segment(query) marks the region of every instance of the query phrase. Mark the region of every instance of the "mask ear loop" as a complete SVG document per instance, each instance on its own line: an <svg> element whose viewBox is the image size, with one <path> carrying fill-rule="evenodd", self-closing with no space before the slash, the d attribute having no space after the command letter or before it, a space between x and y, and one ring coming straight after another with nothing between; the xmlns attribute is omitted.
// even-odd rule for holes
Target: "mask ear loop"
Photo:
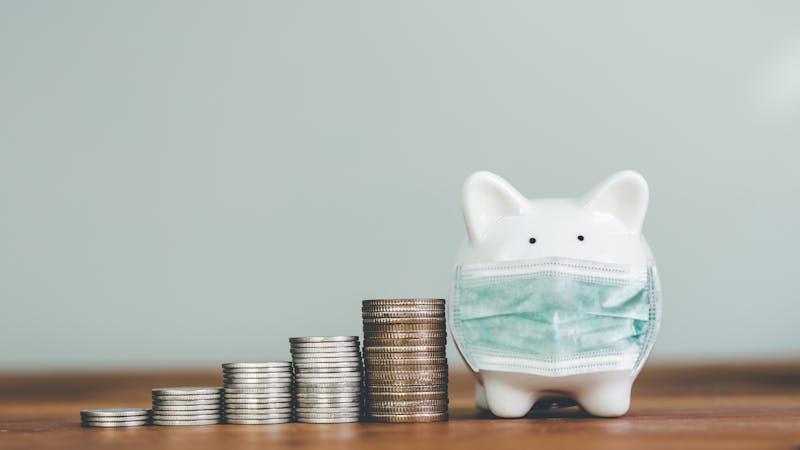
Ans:
<svg viewBox="0 0 800 450"><path fill-rule="evenodd" d="M656 273L656 266L651 260L648 265L648 300L649 308L647 330L642 349L634 367L633 374L637 374L641 369L649 354L653 346L659 326L658 320L659 316L659 299L660 293L655 285Z"/></svg>

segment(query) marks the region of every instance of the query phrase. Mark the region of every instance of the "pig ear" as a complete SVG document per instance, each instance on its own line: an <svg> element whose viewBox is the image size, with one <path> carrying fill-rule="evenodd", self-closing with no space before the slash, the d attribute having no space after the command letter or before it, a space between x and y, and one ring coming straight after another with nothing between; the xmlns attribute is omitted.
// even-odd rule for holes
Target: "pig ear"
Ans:
<svg viewBox="0 0 800 450"><path fill-rule="evenodd" d="M646 180L638 173L634 171L621 171L610 176L583 196L584 206L593 211L610 214L622 221L629 229L637 234L641 231L646 214L649 200L649 189Z"/></svg>
<svg viewBox="0 0 800 450"><path fill-rule="evenodd" d="M465 181L462 194L462 207L467 231L470 241L474 242L479 241L484 237L487 229L501 217L519 215L523 214L528 207L528 201L518 191L502 178L490 172L482 171L471 174Z"/></svg>

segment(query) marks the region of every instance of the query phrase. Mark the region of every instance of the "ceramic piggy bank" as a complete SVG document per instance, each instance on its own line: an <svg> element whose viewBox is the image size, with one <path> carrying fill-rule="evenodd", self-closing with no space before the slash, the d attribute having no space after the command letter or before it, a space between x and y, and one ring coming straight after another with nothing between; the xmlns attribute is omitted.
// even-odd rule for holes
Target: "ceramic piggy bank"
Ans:
<svg viewBox="0 0 800 450"><path fill-rule="evenodd" d="M448 318L452 336L462 356L477 378L476 401L479 408L491 411L495 416L511 418L525 416L537 401L554 397L572 399L591 415L607 417L623 416L629 409L631 386L653 346L660 320L660 286L651 250L641 233L650 195L646 181L637 172L625 171L614 174L580 197L552 199L527 199L506 181L491 172L477 172L468 177L463 188L462 204L468 239L459 256L454 269Z"/></svg>

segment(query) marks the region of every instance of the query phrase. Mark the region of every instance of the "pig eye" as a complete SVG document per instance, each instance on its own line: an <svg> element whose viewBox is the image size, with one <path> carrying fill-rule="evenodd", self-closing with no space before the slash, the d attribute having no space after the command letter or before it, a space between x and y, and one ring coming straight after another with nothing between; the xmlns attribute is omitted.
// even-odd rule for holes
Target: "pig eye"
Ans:
<svg viewBox="0 0 800 450"><path fill-rule="evenodd" d="M529 239L529 243L531 244L535 244L536 242L536 238L532 237Z"/></svg>
<svg viewBox="0 0 800 450"><path fill-rule="evenodd" d="M579 241L584 241L584 239L585 239L583 235L578 235L577 238Z"/></svg>

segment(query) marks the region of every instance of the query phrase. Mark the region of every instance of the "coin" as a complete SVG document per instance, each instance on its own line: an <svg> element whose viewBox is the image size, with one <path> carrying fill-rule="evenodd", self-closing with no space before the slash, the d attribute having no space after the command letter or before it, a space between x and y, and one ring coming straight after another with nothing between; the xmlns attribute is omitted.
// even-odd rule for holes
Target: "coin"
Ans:
<svg viewBox="0 0 800 450"><path fill-rule="evenodd" d="M197 414L179 415L165 414L153 415L153 420L205 420L220 419L222 416L221 412L216 414Z"/></svg>
<svg viewBox="0 0 800 450"><path fill-rule="evenodd" d="M214 419L210 420L154 420L153 423L154 425L163 426L191 426L208 425L212 425L220 423L220 419Z"/></svg>
<svg viewBox="0 0 800 450"><path fill-rule="evenodd" d="M360 417L360 411L355 411L351 412L324 412L314 413L306 412L301 413L299 412L295 414L299 421L300 418L309 419L332 419L343 418Z"/></svg>
<svg viewBox="0 0 800 450"><path fill-rule="evenodd" d="M287 416L287 417L272 419L247 420L241 419L236 419L226 418L225 421L227 424L240 425L259 425L276 424L287 423L291 422L291 416Z"/></svg>
<svg viewBox="0 0 800 450"><path fill-rule="evenodd" d="M208 406L212 407L217 405L221 405L221 398L216 400L209 400L190 402L184 401L154 400L153 405L154 407L163 405L167 406L190 405L201 405Z"/></svg>
<svg viewBox="0 0 800 450"><path fill-rule="evenodd" d="M362 301L362 306L368 306L399 305L403 304L416 305L427 305L431 304L440 305L445 305L445 300L440 298L396 298L392 299L367 299Z"/></svg>
<svg viewBox="0 0 800 450"><path fill-rule="evenodd" d="M412 339L365 339L365 345L367 348L376 347L400 347L434 346L438 348L442 348L446 346L446 339L441 339L416 338Z"/></svg>
<svg viewBox="0 0 800 450"><path fill-rule="evenodd" d="M312 407L296 407L294 412L298 415L302 415L306 417L313 417L315 416L320 417L324 415L347 416L360 415L361 410L359 405L355 406L343 407L318 406Z"/></svg>
<svg viewBox="0 0 800 450"><path fill-rule="evenodd" d="M80 413L82 417L110 417L133 416L149 415L151 410L144 408L133 407L131 408L97 408L81 410Z"/></svg>
<svg viewBox="0 0 800 450"><path fill-rule="evenodd" d="M304 423L324 424L339 423L349 423L360 422L360 417L351 417L329 418L319 418L305 417L297 416L297 422Z"/></svg>
<svg viewBox="0 0 800 450"><path fill-rule="evenodd" d="M260 399L273 399L292 398L292 392L283 392L285 393L262 394L225 394L225 401L231 400L242 399L251 399L255 400Z"/></svg>
<svg viewBox="0 0 800 450"><path fill-rule="evenodd" d="M291 379L293 374L290 372L255 372L233 373L229 373L225 372L222 376L226 379L287 379Z"/></svg>
<svg viewBox="0 0 800 450"><path fill-rule="evenodd" d="M378 333L401 332L418 332L433 331L440 332L444 329L444 325L442 321L433 321L425 323L394 323L390 322L386 323L363 323L363 332L368 333L376 332Z"/></svg>
<svg viewBox="0 0 800 450"><path fill-rule="evenodd" d="M445 421L448 419L448 414L446 413L426 413L406 415L386 414L369 414L369 419L376 422L399 423L415 423Z"/></svg>
<svg viewBox="0 0 800 450"><path fill-rule="evenodd" d="M102 428L111 427L130 427L145 426L149 424L149 421L145 420L139 420L137 421L133 420L131 421L114 421L108 422L98 421L85 421L80 424L84 427L104 427Z"/></svg>
<svg viewBox="0 0 800 450"><path fill-rule="evenodd" d="M110 417L91 417L81 418L82 422L115 422L138 421L147 421L152 417L149 415L145 415L143 416L132 416Z"/></svg>
<svg viewBox="0 0 800 450"><path fill-rule="evenodd" d="M267 413L261 414L251 413L233 414L235 413L226 414L226 420L255 420L278 419L291 417L291 407L285 412Z"/></svg>
<svg viewBox="0 0 800 450"><path fill-rule="evenodd" d="M366 393L368 404L376 404L384 402L424 401L429 400L448 400L448 395L446 391L440 391L436 392L430 392L384 393Z"/></svg>
<svg viewBox="0 0 800 450"><path fill-rule="evenodd" d="M222 388L216 387L172 387L170 388L158 388L152 389L152 394L155 396L165 396L176 395L180 396L193 395L212 395L222 393Z"/></svg>
<svg viewBox="0 0 800 450"><path fill-rule="evenodd" d="M226 404L225 409L226 414L229 412L242 411L240 410L251 411L265 411L290 409L293 405L291 402L284 402L282 403L230 403Z"/></svg>
<svg viewBox="0 0 800 450"><path fill-rule="evenodd" d="M341 342L350 342L359 340L359 336L319 336L315 337L293 337L289 339L290 343L295 344L318 343Z"/></svg>
<svg viewBox="0 0 800 450"><path fill-rule="evenodd" d="M222 365L223 369L235 369L239 370L254 369L269 369L284 370L286 369L291 370L291 362L285 361L269 361L265 362L245 362L223 363Z"/></svg>
<svg viewBox="0 0 800 450"><path fill-rule="evenodd" d="M153 412L162 411L209 411L213 410L218 409L213 407L209 408L209 405L162 405L154 405Z"/></svg>
<svg viewBox="0 0 800 450"><path fill-rule="evenodd" d="M267 388L257 387L245 387L239 388L229 387L225 387L225 394L226 398L229 394L272 394L291 393L291 386L287 385L288 386L265 387Z"/></svg>

